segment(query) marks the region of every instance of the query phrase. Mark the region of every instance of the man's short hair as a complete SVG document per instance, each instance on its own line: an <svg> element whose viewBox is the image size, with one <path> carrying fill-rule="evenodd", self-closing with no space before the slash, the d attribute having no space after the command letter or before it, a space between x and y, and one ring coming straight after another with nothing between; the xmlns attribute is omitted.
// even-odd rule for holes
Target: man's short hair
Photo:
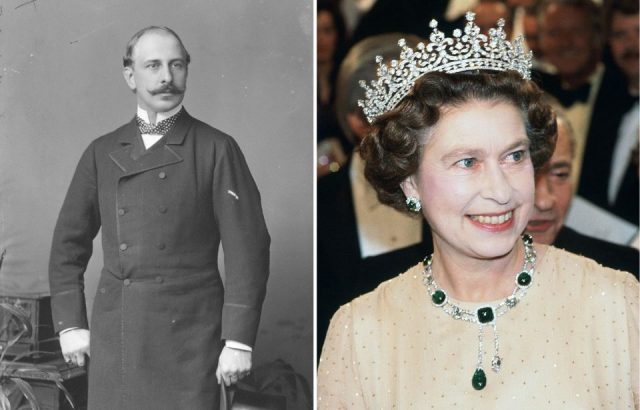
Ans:
<svg viewBox="0 0 640 410"><path fill-rule="evenodd" d="M608 6L606 10L606 27L607 35L610 35L611 23L613 18L613 14L617 13L621 14L625 16L630 16L639 14L640 5L637 0L614 0L609 2Z"/></svg>
<svg viewBox="0 0 640 410"><path fill-rule="evenodd" d="M149 26L142 29L135 33L128 42L126 46L126 50L125 55L123 58L123 63L124 67L128 67L132 66L133 62L132 53L133 55L133 50L138 41L142 36L148 32L153 31L163 31L175 37L179 43L183 52L185 60L188 65L190 62L190 56L179 36L171 29L165 26Z"/></svg>

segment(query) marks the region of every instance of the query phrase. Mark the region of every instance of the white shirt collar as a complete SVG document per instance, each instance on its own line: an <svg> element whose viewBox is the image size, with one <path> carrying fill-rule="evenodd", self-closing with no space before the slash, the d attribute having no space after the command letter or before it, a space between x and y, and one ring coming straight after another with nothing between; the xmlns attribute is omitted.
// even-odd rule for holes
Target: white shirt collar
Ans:
<svg viewBox="0 0 640 410"><path fill-rule="evenodd" d="M157 113L156 120L156 124L165 119L169 118L174 115L178 113L182 108L184 104L180 104L170 111L162 112ZM137 114L142 120L148 124L150 123L148 116L147 111L143 109L138 105L137 110Z"/></svg>

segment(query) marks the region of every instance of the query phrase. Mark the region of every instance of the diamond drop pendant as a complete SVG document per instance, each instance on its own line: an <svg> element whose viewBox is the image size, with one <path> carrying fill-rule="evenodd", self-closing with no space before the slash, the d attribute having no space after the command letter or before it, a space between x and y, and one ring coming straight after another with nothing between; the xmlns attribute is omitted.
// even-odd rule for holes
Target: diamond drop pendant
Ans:
<svg viewBox="0 0 640 410"><path fill-rule="evenodd" d="M495 355L492 360L491 365L493 371L497 373L499 372L501 368L502 360L499 356Z"/></svg>

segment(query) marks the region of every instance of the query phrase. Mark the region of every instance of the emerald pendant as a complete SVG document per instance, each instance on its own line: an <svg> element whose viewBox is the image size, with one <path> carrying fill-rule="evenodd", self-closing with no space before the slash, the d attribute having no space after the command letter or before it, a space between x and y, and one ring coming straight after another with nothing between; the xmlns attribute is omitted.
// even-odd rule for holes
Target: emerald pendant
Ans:
<svg viewBox="0 0 640 410"><path fill-rule="evenodd" d="M532 280L531 276L528 272L524 271L517 276L517 282L518 286L522 287L526 287L530 285Z"/></svg>
<svg viewBox="0 0 640 410"><path fill-rule="evenodd" d="M484 370L481 368L477 368L472 378L472 385L474 389L479 390L483 390L486 385L487 380L486 377Z"/></svg>
<svg viewBox="0 0 640 410"><path fill-rule="evenodd" d="M491 307L484 307L477 310L477 314L478 322L482 324L484 324L489 323L493 321L495 317L493 310Z"/></svg>
<svg viewBox="0 0 640 410"><path fill-rule="evenodd" d="M432 295L432 301L436 306L440 306L444 304L446 300L446 295L444 291L440 289L437 289Z"/></svg>

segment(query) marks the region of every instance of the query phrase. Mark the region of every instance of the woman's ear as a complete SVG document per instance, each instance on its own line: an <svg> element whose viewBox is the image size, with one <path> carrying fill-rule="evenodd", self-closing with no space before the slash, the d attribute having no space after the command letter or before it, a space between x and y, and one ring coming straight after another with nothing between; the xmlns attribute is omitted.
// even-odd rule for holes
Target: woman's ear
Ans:
<svg viewBox="0 0 640 410"><path fill-rule="evenodd" d="M401 182L400 186L406 198L407 197L412 197L420 199L420 197L416 181L415 175L411 175Z"/></svg>

